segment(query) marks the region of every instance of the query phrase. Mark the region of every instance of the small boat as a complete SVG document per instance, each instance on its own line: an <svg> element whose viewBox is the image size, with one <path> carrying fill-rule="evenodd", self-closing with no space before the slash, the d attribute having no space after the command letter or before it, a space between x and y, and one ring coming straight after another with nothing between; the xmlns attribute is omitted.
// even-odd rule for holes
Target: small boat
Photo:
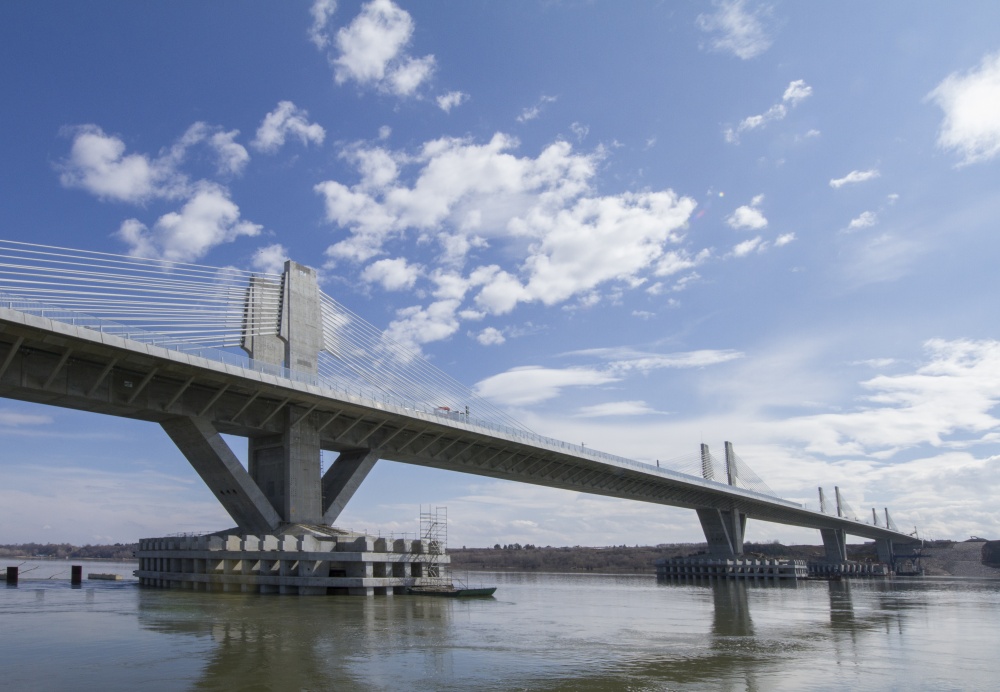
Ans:
<svg viewBox="0 0 1000 692"><path fill-rule="evenodd" d="M442 586L434 585L432 586L415 586L407 588L407 593L414 595L422 595L457 598L482 597L491 597L497 589L497 586L487 587L467 587L457 588L453 586Z"/></svg>

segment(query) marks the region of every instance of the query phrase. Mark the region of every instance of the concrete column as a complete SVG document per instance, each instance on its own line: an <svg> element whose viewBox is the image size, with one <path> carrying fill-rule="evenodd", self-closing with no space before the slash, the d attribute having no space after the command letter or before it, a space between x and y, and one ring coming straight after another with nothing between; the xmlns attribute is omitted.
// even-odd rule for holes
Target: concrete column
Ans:
<svg viewBox="0 0 1000 692"><path fill-rule="evenodd" d="M837 517L843 517L842 502L841 494L838 486L835 486L835 492L837 512Z"/></svg>
<svg viewBox="0 0 1000 692"><path fill-rule="evenodd" d="M714 480L714 471L708 445L703 443L701 445L701 461L703 477L708 480Z"/></svg>
<svg viewBox="0 0 1000 692"><path fill-rule="evenodd" d="M318 354L323 346L322 315L316 273L314 269L289 260L285 262L282 318L279 333L286 340L285 365L291 370L313 375L317 374Z"/></svg>
<svg viewBox="0 0 1000 692"><path fill-rule="evenodd" d="M268 532L280 524L281 518L208 419L188 417L177 417L161 423L162 427L185 456L202 479L242 530L249 532Z"/></svg>
<svg viewBox="0 0 1000 692"><path fill-rule="evenodd" d="M825 552L825 557L827 562L843 562L847 560L846 541L846 535L843 529L820 529L822 539L824 544Z"/></svg>
<svg viewBox="0 0 1000 692"><path fill-rule="evenodd" d="M822 486L818 488L819 496L820 510L823 514L827 512L826 501Z"/></svg>
<svg viewBox="0 0 1000 692"><path fill-rule="evenodd" d="M728 479L727 480L729 485L734 486L736 485L737 471L735 456L731 442L726 441L725 443L725 454L727 474Z"/></svg>
<svg viewBox="0 0 1000 692"><path fill-rule="evenodd" d="M875 543L877 554L880 562L891 565L893 564L894 554L893 545L891 539L877 539Z"/></svg>
<svg viewBox="0 0 1000 692"><path fill-rule="evenodd" d="M281 283L255 276L249 282L244 309L244 333L242 347L254 361L285 367L285 343L278 335L279 318L282 301Z"/></svg>
<svg viewBox="0 0 1000 692"><path fill-rule="evenodd" d="M330 524L334 522L373 467L378 459L378 451L365 449L342 452L323 476L322 481L322 496L323 522Z"/></svg>
<svg viewBox="0 0 1000 692"><path fill-rule="evenodd" d="M284 430L281 434L249 439L249 470L251 476L283 521L291 523L323 523L320 471L320 437L313 416L308 416L298 421L302 414L290 407L281 413Z"/></svg>
<svg viewBox="0 0 1000 692"><path fill-rule="evenodd" d="M251 438L248 443L249 473L283 521L291 523L323 523L323 514L320 469L320 437L313 416L304 416L290 407L282 411L283 430L279 435ZM252 358L283 366L294 372L314 376L318 373L318 355L323 346L322 313L316 273L314 269L291 261L285 262L280 295L280 320L276 322L277 334L244 339L244 347ZM265 306L263 301L274 301L275 284L261 279L253 279L248 290L245 322L251 325L259 323L258 314L269 315L270 305Z"/></svg>
<svg viewBox="0 0 1000 692"><path fill-rule="evenodd" d="M746 515L735 511L722 511L712 508L697 509L698 516L705 534L710 556L726 559L733 559L743 554L743 543L745 532Z"/></svg>

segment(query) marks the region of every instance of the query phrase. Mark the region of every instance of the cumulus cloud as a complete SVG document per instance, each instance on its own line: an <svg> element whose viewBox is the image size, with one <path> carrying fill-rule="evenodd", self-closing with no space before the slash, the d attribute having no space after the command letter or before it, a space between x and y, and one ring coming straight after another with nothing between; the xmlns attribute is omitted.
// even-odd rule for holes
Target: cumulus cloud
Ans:
<svg viewBox="0 0 1000 692"><path fill-rule="evenodd" d="M283 272L285 263L289 258L288 250L281 244L274 244L257 249L255 253L250 265L255 269L262 272L274 274L279 274Z"/></svg>
<svg viewBox="0 0 1000 692"><path fill-rule="evenodd" d="M772 106L768 110L761 114L749 116L741 121L736 128L727 128L724 132L726 141L734 144L739 143L741 135L748 131L765 127L772 122L782 120L788 115L789 109L796 106L811 95L812 87L807 85L803 80L795 80L790 83L783 93L782 101Z"/></svg>
<svg viewBox="0 0 1000 692"><path fill-rule="evenodd" d="M777 237L774 242L774 247L782 247L796 240L796 235L793 231L789 233L783 234Z"/></svg>
<svg viewBox="0 0 1000 692"><path fill-rule="evenodd" d="M492 327L487 327L477 334L476 337L477 342L484 346L493 345L499 345L505 343L506 339L502 331Z"/></svg>
<svg viewBox="0 0 1000 692"><path fill-rule="evenodd" d="M715 12L711 14L700 14L695 21L699 29L712 35L711 46L714 50L731 53L745 61L763 53L771 46L772 42L764 23L768 8L762 6L755 10L748 9L746 0L715 0Z"/></svg>
<svg viewBox="0 0 1000 692"><path fill-rule="evenodd" d="M188 262L201 258L212 248L224 242L231 242L241 236L257 236L262 227L240 218L239 208L229 197L228 190L212 183L203 182L197 188L179 212L171 212L160 217L151 230L135 218L124 221L116 235L130 247L129 253L136 256L162 258L175 261Z"/></svg>
<svg viewBox="0 0 1000 692"><path fill-rule="evenodd" d="M447 113L456 107L468 100L469 95L460 91L452 91L437 97L436 101L439 107L442 110Z"/></svg>
<svg viewBox="0 0 1000 692"><path fill-rule="evenodd" d="M961 156L960 166L992 160L1000 153L1000 53L985 56L978 67L966 73L953 73L944 79L927 97L945 112L937 143L942 149L953 151Z"/></svg>
<svg viewBox="0 0 1000 692"><path fill-rule="evenodd" d="M744 257L754 252L762 252L766 247L766 242L759 236L741 242L734 246L732 250L732 256L739 258Z"/></svg>
<svg viewBox="0 0 1000 692"><path fill-rule="evenodd" d="M61 164L60 180L63 186L81 188L101 199L121 202L142 203L154 198L175 198L181 196L187 188L187 178L177 171L175 157L168 156L155 158L142 154L126 154L126 145L120 138L107 134L96 125L85 125L73 130L73 141L68 159Z"/></svg>
<svg viewBox="0 0 1000 692"><path fill-rule="evenodd" d="M209 152L215 164L215 174L222 176L239 174L250 159L246 149L235 140L238 130L229 131L197 121L171 145L155 156L138 153L126 153L126 145L119 137L107 134L97 125L87 125L71 130L73 141L68 158L60 164L60 180L64 186L84 189L102 200L142 205L153 200L183 200L182 210L162 215L150 229L135 217L127 220L118 228L117 237L128 245L130 254L187 261L202 257L214 246L240 237L258 235L261 227L242 219L225 186L209 180L192 181L182 169L196 147Z"/></svg>
<svg viewBox="0 0 1000 692"><path fill-rule="evenodd" d="M744 205L737 208L726 220L727 224L735 230L759 230L767 227L768 222L759 208L763 201L763 195L758 195L751 201L750 205Z"/></svg>
<svg viewBox="0 0 1000 692"><path fill-rule="evenodd" d="M877 213L870 211L866 211L861 213L858 217L852 219L848 225L848 230L858 230L874 226L878 220Z"/></svg>
<svg viewBox="0 0 1000 692"><path fill-rule="evenodd" d="M308 112L299 108L291 101L281 101L274 110L267 114L258 129L255 137L251 144L256 150L267 153L274 153L284 145L287 137L292 136L296 138L304 145L312 143L318 145L323 143L326 133L324 128L318 124L308 122Z"/></svg>
<svg viewBox="0 0 1000 692"><path fill-rule="evenodd" d="M316 184L315 191L324 198L327 220L348 234L327 249L330 262L366 262L404 242L437 243L440 267L456 289L435 310L436 318L431 320L426 308L413 307L397 317L394 329L419 333L415 340L424 344L430 335L450 336L457 327L458 312L470 301L477 311L497 315L508 313L521 303L537 302L550 305L589 295L604 283L621 282L634 287L642 284L642 274L653 271L664 275L698 263L704 256L693 258L683 252L667 255L684 237L683 231L696 203L669 190L598 195L591 186L604 150L578 154L565 140L552 143L533 158L514 155L517 140L499 132L486 144L467 139L443 138L425 143L417 153L391 152L380 146L350 145L341 156L355 164L361 179L351 187L333 179ZM514 268L486 262L461 270L481 250L495 247L520 264ZM453 305L454 315L444 315L445 307Z"/></svg>
<svg viewBox="0 0 1000 692"><path fill-rule="evenodd" d="M405 258L379 260L367 266L362 273L362 279L369 283L376 283L382 286L386 291L399 291L412 289L421 272L419 266L408 263Z"/></svg>
<svg viewBox="0 0 1000 692"><path fill-rule="evenodd" d="M331 40L328 31L329 22L336 10L337 4L336 0L315 0L310 8L310 12L312 19L312 23L308 31L308 36L311 42L319 49L326 49L330 44Z"/></svg>
<svg viewBox="0 0 1000 692"><path fill-rule="evenodd" d="M848 184L854 184L868 181L880 177L880 173L876 168L863 171L856 170L852 171L842 178L832 179L829 182L830 187L837 189Z"/></svg>
<svg viewBox="0 0 1000 692"><path fill-rule="evenodd" d="M399 96L410 96L431 77L435 66L434 55L415 58L406 53L414 31L412 16L389 0L373 0L363 6L358 16L347 26L339 29L333 41L337 53L332 59L337 85L352 81L364 86L371 86L383 92Z"/></svg>

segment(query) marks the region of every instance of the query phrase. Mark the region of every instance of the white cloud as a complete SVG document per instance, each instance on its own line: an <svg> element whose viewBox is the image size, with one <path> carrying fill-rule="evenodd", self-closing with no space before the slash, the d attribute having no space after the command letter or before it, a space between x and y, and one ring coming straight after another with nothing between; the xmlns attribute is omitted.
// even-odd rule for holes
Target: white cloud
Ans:
<svg viewBox="0 0 1000 692"><path fill-rule="evenodd" d="M768 222L759 208L763 201L763 195L758 195L753 198L750 205L744 205L737 208L726 220L727 224L735 230L759 230L767 227Z"/></svg>
<svg viewBox="0 0 1000 692"><path fill-rule="evenodd" d="M309 38L318 49L324 49L328 47L331 40L328 31L328 25L330 20L337 8L337 4L336 0L314 0L310 10L313 21L308 31Z"/></svg>
<svg viewBox="0 0 1000 692"><path fill-rule="evenodd" d="M435 62L433 54L416 59L408 55L406 49L412 38L414 27L411 15L389 0L373 0L363 6L359 15L347 26L338 31L334 41L338 54L332 61L337 85L353 80L363 86L373 86L381 91L400 96L411 96L433 73Z"/></svg>
<svg viewBox="0 0 1000 692"><path fill-rule="evenodd" d="M775 239L774 244L775 247L782 247L796 240L796 234L793 232L790 233L782 234Z"/></svg>
<svg viewBox="0 0 1000 692"><path fill-rule="evenodd" d="M124 202L141 203L154 198L175 198L183 194L187 185L187 179L175 170L175 161L169 157L154 159L142 154L125 154L126 145L120 138L106 134L97 125L86 125L75 129L69 158L61 166L60 182L65 186L82 188L101 199Z"/></svg>
<svg viewBox="0 0 1000 692"><path fill-rule="evenodd" d="M555 102L558 98L543 95L537 104L523 109L516 119L521 124L537 119L541 114L544 108L547 104Z"/></svg>
<svg viewBox="0 0 1000 692"><path fill-rule="evenodd" d="M589 133L589 126L583 124L578 122L574 122L570 125L570 129L578 141L583 141Z"/></svg>
<svg viewBox="0 0 1000 692"><path fill-rule="evenodd" d="M803 100L809 97L812 92L812 87L807 85L803 80L793 80L788 86L783 94L782 101L794 107Z"/></svg>
<svg viewBox="0 0 1000 692"><path fill-rule="evenodd" d="M813 89L802 80L794 80L786 87L781 102L771 106L768 110L761 114L750 116L742 120L736 128L728 128L723 132L727 142L737 144L740 140L740 135L747 131L764 127L772 122L782 120L787 116L790 107L794 107L811 95Z"/></svg>
<svg viewBox="0 0 1000 692"><path fill-rule="evenodd" d="M603 417L629 417L660 413L651 408L643 401L638 400L628 401L608 402L590 406L581 407L575 416L584 418Z"/></svg>
<svg viewBox="0 0 1000 692"><path fill-rule="evenodd" d="M255 149L267 153L273 153L282 147L289 135L296 137L304 145L311 143L318 145L324 141L325 135L325 129L318 124L308 122L308 112L289 101L280 101L274 110L267 114L258 129L255 138L251 144Z"/></svg>
<svg viewBox="0 0 1000 692"><path fill-rule="evenodd" d="M441 249L436 262L451 273L462 268L476 250L495 247L520 265L506 270L494 264L473 265L461 275L463 291L451 297L454 313L445 318L443 304L436 309L435 329L428 330L428 316L417 306L402 314L393 327L403 331L406 324L420 332L411 340L423 344L432 333L448 337L463 313L462 301L470 298L478 311L497 315L508 313L521 303L538 302L550 305L585 296L597 301L599 285L615 282L638 288L647 272L671 273L704 261L703 252L692 259L685 251L670 255L671 247L682 242L684 227L696 203L669 190L599 195L589 187L606 152L576 153L568 142L556 141L534 158L515 156L511 151L518 141L500 132L483 145L465 139L443 138L425 143L418 153L390 152L378 146L353 145L342 154L357 167L361 180L351 187L332 179L314 186L325 201L327 220L349 233L326 251L331 262L365 262L385 252L389 245L403 242L415 232L422 243L435 242Z"/></svg>
<svg viewBox="0 0 1000 692"><path fill-rule="evenodd" d="M220 186L208 182L200 184L179 212L171 212L160 217L151 230L136 219L129 219L122 224L116 235L130 246L130 254L137 256L162 258L175 261L189 262L203 257L210 249L224 242L231 242L241 236L257 236L262 227L241 219L238 206L229 199L228 191Z"/></svg>
<svg viewBox="0 0 1000 692"><path fill-rule="evenodd" d="M766 6L754 11L748 10L746 0L717 0L714 3L716 10L713 14L702 14L697 17L696 23L701 30L714 35L711 44L713 49L730 53L744 60L748 60L766 51L771 45L772 41L762 21L767 11Z"/></svg>
<svg viewBox="0 0 1000 692"><path fill-rule="evenodd" d="M502 331L492 327L487 327L480 332L476 337L477 342L484 346L493 345L499 345L505 343L506 339Z"/></svg>
<svg viewBox="0 0 1000 692"><path fill-rule="evenodd" d="M858 230L874 226L878 221L878 217L876 213L871 211L864 211L857 217L851 220L848 226L848 230Z"/></svg>
<svg viewBox="0 0 1000 692"><path fill-rule="evenodd" d="M703 249L692 257L686 250L681 249L679 250L671 250L663 253L662 257L657 261L654 267L653 274L658 277L666 277L701 265L711 257L711 251L707 249Z"/></svg>
<svg viewBox="0 0 1000 692"><path fill-rule="evenodd" d="M754 252L762 252L767 246L766 242L759 236L743 241L734 246L732 250L732 255L738 258L744 257Z"/></svg>
<svg viewBox="0 0 1000 692"><path fill-rule="evenodd" d="M852 184L864 182L880 177L880 172L876 168L863 171L855 170L850 172L845 177L830 180L829 184L832 188L837 189L847 184Z"/></svg>
<svg viewBox="0 0 1000 692"><path fill-rule="evenodd" d="M487 378L474 385L478 394L502 405L515 406L524 406L537 404L558 397L565 388L572 387L601 385L617 381L619 378L608 372L603 372L587 368L554 369L535 366L522 366Z"/></svg>
<svg viewBox="0 0 1000 692"><path fill-rule="evenodd" d="M861 384L869 393L864 398L865 405L854 411L807 416L781 422L789 436L803 441L809 450L829 456L876 454L886 457L907 448L925 444L939 448L959 448L984 440L994 440L1000 432L1000 421L992 413L1000 401L1000 341L951 340L933 339L924 344L929 359L913 373L897 375L880 375Z"/></svg>
<svg viewBox="0 0 1000 692"><path fill-rule="evenodd" d="M379 260L367 266L362 273L362 279L369 283L377 283L388 291L411 290L420 274L420 267L407 262L405 258Z"/></svg>
<svg viewBox="0 0 1000 692"><path fill-rule="evenodd" d="M268 246L262 247L257 250L251 262L251 266L255 269L262 272L274 274L281 274L284 270L284 264L289 258L288 250L282 244L273 244Z"/></svg>
<svg viewBox="0 0 1000 692"><path fill-rule="evenodd" d="M45 425L51 424L53 420L50 416L46 415L21 413L7 409L0 409L0 427L7 428L11 428L24 426Z"/></svg>
<svg viewBox="0 0 1000 692"><path fill-rule="evenodd" d="M452 91L437 97L436 101L439 107L442 110L448 113L454 108L469 100L469 95L460 91Z"/></svg>
<svg viewBox="0 0 1000 692"><path fill-rule="evenodd" d="M944 118L938 138L938 146L946 150L956 151L962 158L960 165L967 165L990 160L1000 154L1000 53L984 56L978 68L963 74L953 73L943 80L927 97L938 105L944 112Z"/></svg>

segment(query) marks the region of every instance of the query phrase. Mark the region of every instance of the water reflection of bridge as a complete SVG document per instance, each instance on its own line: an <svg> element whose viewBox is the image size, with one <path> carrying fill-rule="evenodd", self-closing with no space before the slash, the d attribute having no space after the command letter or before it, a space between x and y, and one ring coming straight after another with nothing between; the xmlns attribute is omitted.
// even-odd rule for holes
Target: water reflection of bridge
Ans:
<svg viewBox="0 0 1000 692"><path fill-rule="evenodd" d="M448 470L696 510L714 556L740 556L748 518L819 529L831 559L845 559L846 534L875 540L883 557L890 560L894 543L912 540L891 524L865 523L839 509L836 515L775 497L728 445L723 463L704 447L696 454L678 458L673 468L647 464L537 435L488 402L394 342L318 289L316 271L290 261L279 276L0 241L0 396L154 422L164 429L244 533L277 533L292 525L332 525L379 458ZM220 434L248 438L248 468L242 465ZM321 476L320 451L338 452L337 460Z"/></svg>

